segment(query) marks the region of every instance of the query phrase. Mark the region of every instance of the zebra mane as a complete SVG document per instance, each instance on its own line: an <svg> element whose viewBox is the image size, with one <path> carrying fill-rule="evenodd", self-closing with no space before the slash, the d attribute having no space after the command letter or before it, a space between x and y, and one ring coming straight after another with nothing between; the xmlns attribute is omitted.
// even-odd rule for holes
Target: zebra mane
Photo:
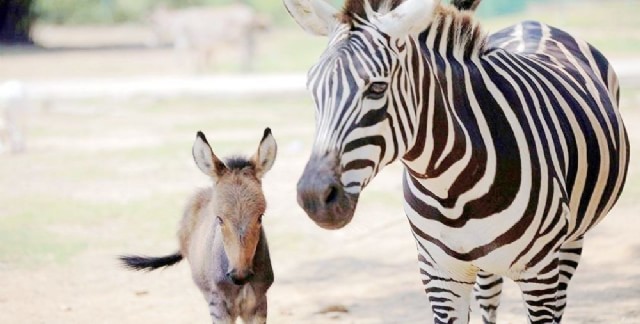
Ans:
<svg viewBox="0 0 640 324"><path fill-rule="evenodd" d="M487 36L483 31L480 25L474 17L473 12L468 10L463 6L457 7L460 1L454 1L453 5L443 4L437 0L438 4L434 11L433 20L429 28L435 28L437 32L443 32L446 22L451 21L449 28L453 33L450 40L453 44L455 50L462 51L465 56L482 53L485 47ZM367 12L368 6L376 12L380 14L386 13L394 9L405 0L346 0L343 9L338 15L339 21L344 24L352 25L356 16L360 19L367 20L368 16ZM478 3L481 1L476 1L473 3Z"/></svg>
<svg viewBox="0 0 640 324"><path fill-rule="evenodd" d="M487 40L487 35L483 30L481 26L474 16L472 11L464 10L460 10L452 5L445 5L439 4L434 13L433 21L429 28L436 28L437 33L442 32L449 20L449 32L450 42L452 42L454 50L463 52L463 56L467 57L480 54L484 51Z"/></svg>
<svg viewBox="0 0 640 324"><path fill-rule="evenodd" d="M343 23L347 24L351 24L354 17L359 17L365 20L368 15L367 12L367 2L371 9L378 13L382 14L386 13L400 5L404 0L346 0L343 7L342 12L338 15L338 19Z"/></svg>

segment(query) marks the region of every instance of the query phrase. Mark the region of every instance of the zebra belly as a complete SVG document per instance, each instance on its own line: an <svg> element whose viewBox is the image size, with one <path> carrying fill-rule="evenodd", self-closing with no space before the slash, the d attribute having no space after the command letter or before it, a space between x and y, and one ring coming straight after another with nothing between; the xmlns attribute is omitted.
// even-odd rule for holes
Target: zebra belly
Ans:
<svg viewBox="0 0 640 324"><path fill-rule="evenodd" d="M432 260L436 267L452 275L459 280L469 280L478 269L516 279L524 272L535 271L536 265L555 257L555 251L564 241L566 236L569 213L558 186L552 186L540 192L535 202L514 200L514 207L482 219L473 219L464 213L459 218L469 218L462 226L451 226L454 222L442 215L435 216L419 214L409 203L405 203L405 210L411 225L419 250L427 260ZM434 207L434 211L444 209L443 207ZM467 212L474 215L473 209Z"/></svg>

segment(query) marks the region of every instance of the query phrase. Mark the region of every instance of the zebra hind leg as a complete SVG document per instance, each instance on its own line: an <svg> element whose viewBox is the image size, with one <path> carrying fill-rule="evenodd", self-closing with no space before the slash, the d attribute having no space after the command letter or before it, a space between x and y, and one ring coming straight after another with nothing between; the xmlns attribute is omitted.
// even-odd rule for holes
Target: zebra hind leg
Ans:
<svg viewBox="0 0 640 324"><path fill-rule="evenodd" d="M567 301L567 293L568 285L578 266L581 256L584 240L582 237L574 241L564 243L559 250L560 254L559 273L559 281L557 295L557 305L558 305L556 317L556 322L560 324Z"/></svg>
<svg viewBox="0 0 640 324"><path fill-rule="evenodd" d="M474 297L480 309L480 313L484 324L495 324L497 319L497 309L500 303L500 298L502 290L503 277L486 272L480 271L477 275L475 284L473 290Z"/></svg>

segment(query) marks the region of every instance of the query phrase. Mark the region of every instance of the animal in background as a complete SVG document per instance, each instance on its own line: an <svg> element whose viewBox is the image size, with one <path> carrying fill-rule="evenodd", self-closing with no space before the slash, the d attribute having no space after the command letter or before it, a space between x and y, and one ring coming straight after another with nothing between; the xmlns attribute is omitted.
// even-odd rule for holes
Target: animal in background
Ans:
<svg viewBox="0 0 640 324"><path fill-rule="evenodd" d="M186 258L190 265L193 281L205 297L213 323L234 323L239 316L246 323L265 323L267 315L267 298L266 294L274 279L267 242L261 221L267 206L261 184L263 176L270 170L276 158L277 146L269 128L267 128L256 152L249 158L235 156L222 161L214 154L203 132L198 132L192 150L193 156L197 166L204 174L211 178L212 186L196 191L188 202L178 232L180 250L170 255L158 257L126 256L119 257L127 267L136 270L151 270L172 265Z"/></svg>
<svg viewBox="0 0 640 324"><path fill-rule="evenodd" d="M7 151L13 153L20 153L25 151L26 147L26 140L27 104L27 91L25 86L21 81L11 80L0 84L0 153Z"/></svg>
<svg viewBox="0 0 640 324"><path fill-rule="evenodd" d="M168 42L172 44L177 52L192 57L197 70L201 71L209 65L224 52L230 49L237 52L243 70L248 71L253 68L254 55L256 50L256 33L267 30L270 24L270 19L266 16L258 13L248 5L240 3L236 3L225 6L202 6L179 9L169 9L165 7L157 7L149 18L150 23L155 35L157 43Z"/></svg>

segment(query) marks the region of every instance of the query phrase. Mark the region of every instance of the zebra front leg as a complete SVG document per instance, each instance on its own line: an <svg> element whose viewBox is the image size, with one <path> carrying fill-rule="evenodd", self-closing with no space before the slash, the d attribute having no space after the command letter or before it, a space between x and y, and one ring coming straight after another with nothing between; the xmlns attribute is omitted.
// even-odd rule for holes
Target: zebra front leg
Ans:
<svg viewBox="0 0 640 324"><path fill-rule="evenodd" d="M474 274L460 278L455 278L450 274L439 270L433 267L433 262L425 259L422 255L419 255L420 270L422 277L422 282L430 304L434 318L434 323L469 323L469 314L470 296L474 283L473 278Z"/></svg>
<svg viewBox="0 0 640 324"><path fill-rule="evenodd" d="M578 266L581 256L584 241L583 237L571 242L566 242L560 247L559 281L557 293L557 303L558 305L556 317L556 322L560 323L567 303L567 293L568 285Z"/></svg>
<svg viewBox="0 0 640 324"><path fill-rule="evenodd" d="M524 275L516 281L521 290L524 302L528 312L529 323L556 323L556 317L558 305L556 295L557 295L559 279L559 265L558 258L554 258L548 262L536 273L530 272L531 276Z"/></svg>
<svg viewBox="0 0 640 324"><path fill-rule="evenodd" d="M497 309L500 303L500 296L501 296L503 280L501 276L495 275L481 270L477 275L475 284L473 290L475 299L480 309L480 313L484 324L491 324L496 323L497 317Z"/></svg>
<svg viewBox="0 0 640 324"><path fill-rule="evenodd" d="M230 324L235 323L235 317L232 316L229 309L227 301L223 293L215 290L213 290L208 293L207 299L209 307L209 311L212 319L212 324Z"/></svg>

